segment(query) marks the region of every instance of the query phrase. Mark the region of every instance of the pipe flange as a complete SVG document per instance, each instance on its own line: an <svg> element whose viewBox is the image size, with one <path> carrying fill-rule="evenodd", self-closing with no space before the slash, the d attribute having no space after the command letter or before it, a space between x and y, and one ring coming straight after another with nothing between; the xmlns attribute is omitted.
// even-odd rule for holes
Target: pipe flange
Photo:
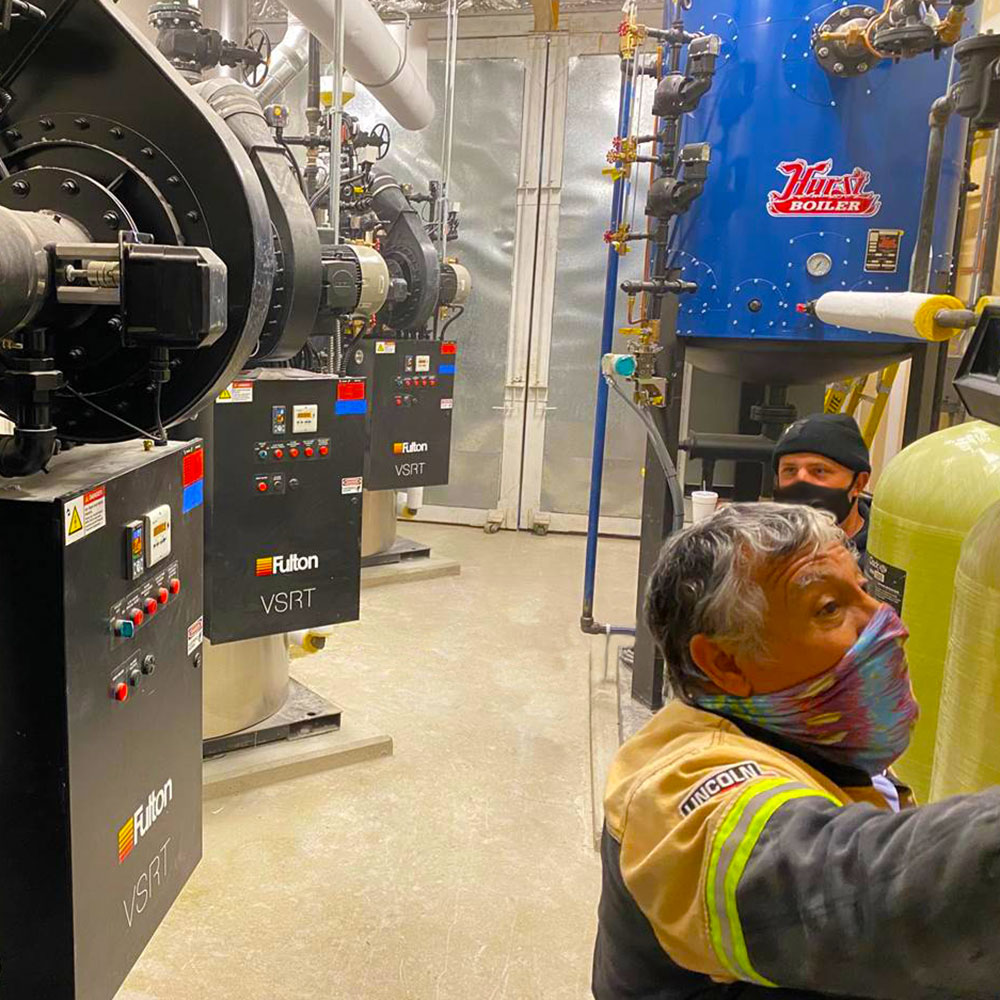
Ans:
<svg viewBox="0 0 1000 1000"><path fill-rule="evenodd" d="M201 204L183 174L163 151L141 134L120 123L99 116L54 113L17 122L0 135L0 155L11 172L33 166L61 167L85 173L99 183L114 189L116 196L127 205L140 226L144 225L143 214L159 221L160 232L154 233L158 241L211 247L212 239ZM162 231L168 225L172 235Z"/></svg>
<svg viewBox="0 0 1000 1000"><path fill-rule="evenodd" d="M16 211L48 211L71 220L84 229L95 243L117 243L119 230L134 230L135 223L126 207L112 192L85 174L57 167L36 166L12 174L0 183L0 205Z"/></svg>
<svg viewBox="0 0 1000 1000"><path fill-rule="evenodd" d="M878 14L877 8L864 4L855 4L839 8L814 30L812 38L812 49L818 63L831 76L844 78L862 75L875 66L880 59L870 49L865 40L865 34L872 18Z"/></svg>

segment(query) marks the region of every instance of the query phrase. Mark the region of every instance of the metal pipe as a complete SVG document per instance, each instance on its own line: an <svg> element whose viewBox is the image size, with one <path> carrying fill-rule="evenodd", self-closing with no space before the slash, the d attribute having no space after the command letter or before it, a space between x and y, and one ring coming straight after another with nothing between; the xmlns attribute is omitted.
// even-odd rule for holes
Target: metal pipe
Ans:
<svg viewBox="0 0 1000 1000"><path fill-rule="evenodd" d="M218 30L224 39L232 41L238 45L242 45L248 39L248 0L223 0L220 10L220 21ZM242 79L242 68L239 64L235 66L219 66L218 75L229 78L236 79Z"/></svg>
<svg viewBox="0 0 1000 1000"><path fill-rule="evenodd" d="M929 119L930 130L917 236L911 264L909 290L924 293L930 290L933 238L939 189L943 163L946 129L954 107L950 93L935 100L931 108Z"/></svg>
<svg viewBox="0 0 1000 1000"><path fill-rule="evenodd" d="M283 39L273 51L268 75L263 84L254 91L262 106L270 105L279 95L306 67L310 34L295 15L289 12L287 28Z"/></svg>
<svg viewBox="0 0 1000 1000"><path fill-rule="evenodd" d="M597 394L592 451L591 474L581 627L587 633L595 626L593 615L596 580L597 554L609 388L600 373L597 382ZM601 341L598 359L611 352L613 344L619 265L620 257L614 246L609 245L608 251ZM630 122L632 90L630 74L623 63L618 119L616 136L627 135ZM622 216L624 187L624 180L619 178L614 181L610 219L610 231L618 230Z"/></svg>
<svg viewBox="0 0 1000 1000"><path fill-rule="evenodd" d="M334 0L334 57L332 71L334 92L330 136L329 197L330 225L333 231L333 243L339 243L340 235L340 177L342 150L343 112L344 107L343 88L345 35L344 0Z"/></svg>
<svg viewBox="0 0 1000 1000"><path fill-rule="evenodd" d="M445 72L445 117L441 158L442 179L440 191L439 234L439 258L444 261L447 255L447 237L449 189L453 144L454 122L454 109L456 82L458 37L458 0L448 0L447 17L447 34Z"/></svg>
<svg viewBox="0 0 1000 1000"><path fill-rule="evenodd" d="M363 81L372 94L404 129L418 130L424 128L433 120L435 109L434 102L413 64L408 61L400 68L400 49L368 0L283 0L286 7L299 18L309 31L331 48L336 35L334 19L341 16L345 26L345 49L343 65L356 80Z"/></svg>

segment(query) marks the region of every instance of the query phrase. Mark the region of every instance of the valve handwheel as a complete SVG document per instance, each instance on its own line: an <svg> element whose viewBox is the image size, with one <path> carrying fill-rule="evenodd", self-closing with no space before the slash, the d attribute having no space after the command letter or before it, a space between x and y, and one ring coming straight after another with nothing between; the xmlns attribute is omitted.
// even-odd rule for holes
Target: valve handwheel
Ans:
<svg viewBox="0 0 1000 1000"><path fill-rule="evenodd" d="M242 74L244 82L251 87L258 87L267 79L272 51L272 46L269 36L261 29L254 29L248 36L242 48L254 51L261 60L254 66L243 65L243 70Z"/></svg>
<svg viewBox="0 0 1000 1000"><path fill-rule="evenodd" d="M369 134L373 144L377 144L379 148L377 156L379 160L383 159L388 153L390 148L391 140L390 132L385 123L379 123L374 126Z"/></svg>

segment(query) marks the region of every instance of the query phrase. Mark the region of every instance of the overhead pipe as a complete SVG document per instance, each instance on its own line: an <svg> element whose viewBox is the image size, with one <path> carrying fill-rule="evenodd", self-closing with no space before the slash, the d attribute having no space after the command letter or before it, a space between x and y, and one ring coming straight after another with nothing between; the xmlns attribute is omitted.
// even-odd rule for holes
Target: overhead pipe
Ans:
<svg viewBox="0 0 1000 1000"><path fill-rule="evenodd" d="M415 67L406 57L368 0L283 0L290 14L330 49L336 44L336 7L342 9L345 36L344 65L349 74L366 87L403 129L422 130L432 121L435 113L434 101ZM269 79L256 91L264 104L268 103L307 65L308 41L293 38L294 54L285 48L285 40L277 47L298 65L296 69L283 70L277 58L273 57L271 74L282 77L284 83Z"/></svg>

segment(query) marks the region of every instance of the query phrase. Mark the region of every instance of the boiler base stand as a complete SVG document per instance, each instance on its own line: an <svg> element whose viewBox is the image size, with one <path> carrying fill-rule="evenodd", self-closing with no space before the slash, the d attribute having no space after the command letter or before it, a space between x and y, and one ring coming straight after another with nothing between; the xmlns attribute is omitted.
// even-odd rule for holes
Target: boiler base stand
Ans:
<svg viewBox="0 0 1000 1000"><path fill-rule="evenodd" d="M341 723L341 709L296 680L290 677L287 701L279 711L255 725L234 733L203 740L203 758L206 759L235 751L287 740L293 740L338 730Z"/></svg>
<svg viewBox="0 0 1000 1000"><path fill-rule="evenodd" d="M431 546L398 536L391 547L385 550L361 558L362 569L372 567L393 564L418 558L429 558L431 553Z"/></svg>

